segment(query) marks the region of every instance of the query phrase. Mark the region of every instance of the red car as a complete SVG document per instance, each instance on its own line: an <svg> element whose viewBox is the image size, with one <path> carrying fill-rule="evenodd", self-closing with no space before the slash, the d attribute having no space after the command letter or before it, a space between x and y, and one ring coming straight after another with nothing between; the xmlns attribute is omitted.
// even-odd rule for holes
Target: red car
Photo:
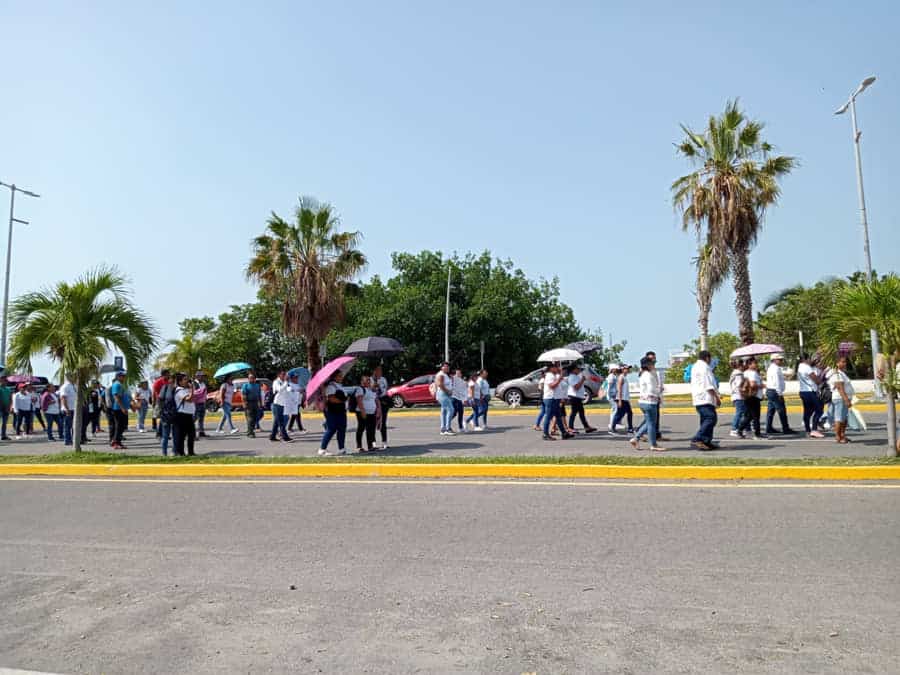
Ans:
<svg viewBox="0 0 900 675"><path fill-rule="evenodd" d="M387 394L392 400L393 407L398 408L406 407L418 404L436 404L436 399L429 389L430 384L434 381L436 375L423 375L410 380L388 389Z"/></svg>

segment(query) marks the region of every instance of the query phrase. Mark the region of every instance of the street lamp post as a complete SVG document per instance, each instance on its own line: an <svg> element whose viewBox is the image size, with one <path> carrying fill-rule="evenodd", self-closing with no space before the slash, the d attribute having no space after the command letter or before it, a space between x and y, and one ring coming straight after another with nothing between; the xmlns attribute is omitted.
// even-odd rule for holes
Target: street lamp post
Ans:
<svg viewBox="0 0 900 675"><path fill-rule="evenodd" d="M842 115L849 109L851 113L852 128L855 156L859 205L861 222L863 233L865 258L867 275L870 281L874 279L871 259L869 233L863 181L860 146L861 133L858 128L855 104L856 98L877 79L873 76L865 78L845 104L835 111L835 115ZM873 357L873 369L880 349L879 338L875 329L871 329L871 342ZM876 377L875 386L877 396L879 389Z"/></svg>
<svg viewBox="0 0 900 675"><path fill-rule="evenodd" d="M10 192L9 226L6 259L6 265L2 325L2 336L0 336L0 357L3 361L3 365L6 365L7 346L8 320L9 291L11 268L11 258L13 227L15 223L28 225L28 221L15 218L14 213L16 191L33 198L40 198L39 194L17 187L15 183L9 184L0 181L0 186L8 188Z"/></svg>

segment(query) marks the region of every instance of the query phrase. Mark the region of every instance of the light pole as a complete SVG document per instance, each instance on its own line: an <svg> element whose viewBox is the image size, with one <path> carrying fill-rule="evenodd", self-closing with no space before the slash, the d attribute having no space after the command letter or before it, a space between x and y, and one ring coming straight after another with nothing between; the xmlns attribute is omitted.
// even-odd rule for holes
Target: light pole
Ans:
<svg viewBox="0 0 900 675"><path fill-rule="evenodd" d="M448 264L447 290L446 293L445 318L445 330L444 353L444 360L449 362L449 322L450 300L450 292L451 280L452 266Z"/></svg>
<svg viewBox="0 0 900 675"><path fill-rule="evenodd" d="M874 280L871 258L869 235L863 180L860 147L860 141L861 133L858 128L856 114L855 99L877 79L873 75L863 80L844 105L835 111L835 115L843 115L849 107L851 114L852 128L856 165L858 194L861 222L863 233L865 258L867 275L870 281ZM880 350L879 338L875 329L871 329L871 342L873 357L873 368ZM875 383L875 392L877 396L879 392L877 377Z"/></svg>
<svg viewBox="0 0 900 675"><path fill-rule="evenodd" d="M24 195L36 198L40 198L39 194L17 187L15 183L9 184L0 181L0 186L7 187L10 191L10 205L8 239L6 257L6 266L2 324L2 337L0 337L0 358L6 366L7 344L9 291L11 267L11 258L13 227L14 223L24 224L27 225L28 221L15 218L14 213L14 209L16 192L20 192Z"/></svg>

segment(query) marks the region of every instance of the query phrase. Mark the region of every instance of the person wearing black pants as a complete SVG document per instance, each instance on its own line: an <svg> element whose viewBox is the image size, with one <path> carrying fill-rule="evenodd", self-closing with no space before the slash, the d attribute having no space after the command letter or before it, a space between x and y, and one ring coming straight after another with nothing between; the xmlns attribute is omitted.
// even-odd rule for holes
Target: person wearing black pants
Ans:
<svg viewBox="0 0 900 675"><path fill-rule="evenodd" d="M586 418L584 406L584 388L585 378L581 371L581 368L577 364L570 367L568 378L568 397L571 410L568 420L568 427L570 431L573 430L576 416L578 416L584 428L585 433L590 433L597 430L588 423Z"/></svg>
<svg viewBox="0 0 900 675"><path fill-rule="evenodd" d="M383 375L383 370L381 366L377 366L373 371L372 376L372 380L373 388L379 400L381 413L380 426L380 432L382 444L382 449L388 449L388 424L387 426L388 411L392 406L392 402L387 393L389 387L386 379Z"/></svg>
<svg viewBox="0 0 900 675"><path fill-rule="evenodd" d="M357 419L356 438L356 447L358 452L363 452L362 439L364 431L366 438L366 451L370 452L376 449L375 444L377 417L377 397L372 388L372 379L368 376L363 376L360 385L350 394L356 397L356 415Z"/></svg>
<svg viewBox="0 0 900 675"><path fill-rule="evenodd" d="M174 446L173 451L176 456L185 456L185 445L187 445L187 456L195 456L194 447L196 430L194 420L195 410L193 381L185 374L180 372L176 376L175 405L177 410L174 425Z"/></svg>

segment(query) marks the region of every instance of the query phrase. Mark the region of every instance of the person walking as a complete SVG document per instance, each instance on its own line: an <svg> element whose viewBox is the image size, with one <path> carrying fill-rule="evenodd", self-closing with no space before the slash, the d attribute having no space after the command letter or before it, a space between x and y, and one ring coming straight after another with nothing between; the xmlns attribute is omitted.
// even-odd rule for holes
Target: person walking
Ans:
<svg viewBox="0 0 900 675"><path fill-rule="evenodd" d="M325 386L323 391L325 402L324 408L325 422L325 428L318 453L321 456L346 455L345 442L347 423L347 409L346 404L347 396L342 387L343 375L342 371L337 371ZM335 436L337 437L338 451L334 454L328 450L329 443Z"/></svg>
<svg viewBox="0 0 900 675"><path fill-rule="evenodd" d="M247 436L250 438L255 438L255 431L259 422L263 399L261 386L257 380L256 375L254 371L248 371L248 381L241 385L241 391L243 402L244 414L247 426Z"/></svg>
<svg viewBox="0 0 900 675"><path fill-rule="evenodd" d="M132 401L137 413L137 433L145 433L145 422L147 413L149 406L149 398L150 394L148 381L141 381L134 389Z"/></svg>
<svg viewBox="0 0 900 675"><path fill-rule="evenodd" d="M804 430L809 438L824 438L824 434L818 430L822 412L819 396L819 388L823 380L820 372L811 363L809 354L802 353L797 368L797 378L799 385L799 393L803 408L803 418Z"/></svg>
<svg viewBox="0 0 900 675"><path fill-rule="evenodd" d="M231 434L237 433L240 430L233 424L232 417L232 406L235 389L233 382L233 375L228 374L219 389L219 394L222 413L222 417L217 428L217 433L221 434L224 433L224 427L227 421ZM249 426L248 431L253 429L253 426Z"/></svg>
<svg viewBox="0 0 900 675"><path fill-rule="evenodd" d="M467 382L467 399L472 411L465 421L465 425L473 431L479 432L484 430L479 423L481 412L481 389L477 382L478 376L477 372L471 375Z"/></svg>
<svg viewBox="0 0 900 675"><path fill-rule="evenodd" d="M712 441L717 420L716 409L721 403L716 383L710 363L712 358L710 352L705 349L699 352L697 361L693 365L691 371L691 385L692 401L700 419L700 427L691 442L691 447L704 451L717 449L718 445Z"/></svg>
<svg viewBox="0 0 900 675"><path fill-rule="evenodd" d="M302 408L304 400L304 388L299 382L298 373L289 373L288 379L291 392L291 405L287 428L288 434L293 431L296 424L298 434L305 434L307 430L303 427L302 416Z"/></svg>
<svg viewBox="0 0 900 675"><path fill-rule="evenodd" d="M659 400L657 408L657 440L662 441L666 440L663 435L661 423L661 415L664 404L665 386L662 373L657 367L657 356L655 352L651 350L646 352L645 357L651 359L654 367L654 371L657 377L659 386Z"/></svg>
<svg viewBox="0 0 900 675"><path fill-rule="evenodd" d="M546 410L543 422L543 433L542 437L544 441L551 441L556 440L550 433L551 422L555 422L565 440L574 436L565 431L565 423L562 417L560 402L561 402L561 392L559 388L562 380L559 364L552 364L545 374L543 392L543 399Z"/></svg>
<svg viewBox="0 0 900 675"><path fill-rule="evenodd" d="M452 400L452 379L449 373L450 366L448 362L442 362L440 369L436 374L433 385L434 390L434 394L441 408L440 435L449 436L455 435L451 428L454 410Z"/></svg>
<svg viewBox="0 0 900 675"><path fill-rule="evenodd" d="M32 385L29 391L32 398L33 421L39 422L42 430L46 432L47 426L43 416L43 412L41 406L41 396Z"/></svg>
<svg viewBox="0 0 900 675"><path fill-rule="evenodd" d="M67 375L59 391L61 414L63 417L63 426L64 444L68 446L73 444L73 434L74 414L76 402L76 389Z"/></svg>
<svg viewBox="0 0 900 675"><path fill-rule="evenodd" d="M646 356L641 359L639 381L639 406L643 414L643 421L629 441L635 450L640 450L640 439L646 432L650 445L650 450L660 452L666 449L658 445L658 410L660 395L660 388L659 379L655 367L655 360Z"/></svg>
<svg viewBox="0 0 900 675"><path fill-rule="evenodd" d="M746 406L743 393L745 380L744 373L745 368L740 360L735 359L731 361L732 371L729 379L730 395L734 411L730 433L730 437L745 438L744 431L746 412Z"/></svg>
<svg viewBox="0 0 900 675"><path fill-rule="evenodd" d="M370 376L363 376L360 385L350 394L356 398L356 414L357 418L356 439L356 449L358 453L372 452L376 449L375 444L378 407L378 399ZM364 432L366 439L366 449L363 448L362 441Z"/></svg>
<svg viewBox="0 0 900 675"><path fill-rule="evenodd" d="M101 423L101 416L103 409L103 390L99 381L95 379L92 381L86 397L86 413L83 425L84 434L86 437L87 427L90 426L92 437L103 431Z"/></svg>
<svg viewBox="0 0 900 675"><path fill-rule="evenodd" d="M293 442L287 431L287 417L285 411L289 411L293 407L294 397L286 371L278 371L276 378L272 384L273 398L272 408L273 422L269 438L270 442L277 442L279 432L281 435L281 440L285 442Z"/></svg>
<svg viewBox="0 0 900 675"><path fill-rule="evenodd" d="M485 369L481 369L476 383L479 389L480 399L480 404L481 430L487 428L487 419L490 403L491 396L490 385L488 378L488 371Z"/></svg>
<svg viewBox="0 0 900 675"><path fill-rule="evenodd" d="M584 429L585 433L591 433L597 430L587 422L584 405L585 389L584 385L586 380L581 368L577 363L570 367L568 379L568 395L570 410L568 425L569 429L573 431L576 416L579 417Z"/></svg>
<svg viewBox="0 0 900 675"><path fill-rule="evenodd" d="M772 423L777 412L782 428L780 433L787 435L795 433L789 426L784 395L786 386L783 371L784 354L774 354L767 370L766 381L767 414L766 421L766 434L771 435L776 433Z"/></svg>
<svg viewBox="0 0 900 675"><path fill-rule="evenodd" d="M175 393L177 386L175 378L169 371L164 371L169 373L155 396L155 408L158 419L158 424L157 428L160 434L160 444L163 456L168 456L168 448L170 439L172 439L174 453L174 429L177 418L178 409L175 400Z"/></svg>
<svg viewBox="0 0 900 675"><path fill-rule="evenodd" d="M11 440L7 433L10 415L13 409L13 392L9 385L8 380L6 375L0 375L0 440L5 441Z"/></svg>
<svg viewBox="0 0 900 675"><path fill-rule="evenodd" d="M206 437L205 426L206 405L208 394L208 388L207 379L204 371L198 370L195 374L193 385L194 393L193 400L195 408L194 419L195 432L197 438L201 438Z"/></svg>
<svg viewBox="0 0 900 675"><path fill-rule="evenodd" d="M125 382L126 372L118 371L115 375L115 379L110 388L108 399L111 410L111 418L113 429L111 447L115 449L127 449L123 444L123 437L128 425L128 413L130 409L130 397Z"/></svg>
<svg viewBox="0 0 900 675"><path fill-rule="evenodd" d="M833 412L833 425L837 443L846 444L850 442L846 435L847 428L854 390L851 380L846 372L847 362L846 357L840 357L829 379L829 384L832 392Z"/></svg>
<svg viewBox="0 0 900 675"><path fill-rule="evenodd" d="M533 429L536 431L542 431L543 427L543 420L547 412L547 408L544 402L543 393L546 376L549 368L541 368L541 374L538 383L538 391L541 392L541 398L539 402L539 410ZM476 379L476 375L473 375L473 380Z"/></svg>
<svg viewBox="0 0 900 675"><path fill-rule="evenodd" d="M468 394L468 388L466 379L464 377L461 369L457 368L452 375L452 384L451 388L452 392L452 401L455 419L456 419L459 432L465 432L464 415L465 404Z"/></svg>
<svg viewBox="0 0 900 675"><path fill-rule="evenodd" d="M64 440L64 435L62 422L60 416L60 403L55 384L49 383L40 400L40 406L45 414L47 422L47 436L49 441L55 441L53 434L54 424L57 428L59 440Z"/></svg>
<svg viewBox="0 0 900 675"><path fill-rule="evenodd" d="M171 374L169 369L163 369L158 377L154 382L151 391L151 403L153 407L152 426L158 439L162 439L162 425L157 423L161 417L161 408L159 398L161 390L169 382Z"/></svg>
<svg viewBox="0 0 900 675"><path fill-rule="evenodd" d="M621 367L620 373L617 378L616 395L616 402L617 412L612 425L612 433L615 434L617 425L622 422L623 419L627 419L627 433L634 434L633 417L633 411L630 402L630 387L627 378L630 373L631 369L630 365L624 363Z"/></svg>
<svg viewBox="0 0 900 675"><path fill-rule="evenodd" d="M18 440L22 438L24 429L24 435L29 437L32 433L32 425L33 403L29 389L30 385L22 383L13 397L13 403L16 415L15 420L15 438Z"/></svg>
<svg viewBox="0 0 900 675"><path fill-rule="evenodd" d="M745 409L745 421L743 431L748 432L752 429L755 440L762 440L761 429L761 401L766 392L759 370L758 362L755 357L751 357L747 360L743 374L744 378L743 385L743 398Z"/></svg>
<svg viewBox="0 0 900 675"><path fill-rule="evenodd" d="M378 397L380 414L379 428L382 446L382 450L388 450L388 415L393 403L387 393L389 388L389 384L383 373L383 369L380 365L375 367L372 373L372 379L373 387Z"/></svg>
<svg viewBox="0 0 900 675"><path fill-rule="evenodd" d="M195 456L194 448L196 431L194 422L195 410L193 382L186 373L177 373L175 377L175 390L174 395L176 410L174 426L174 435L173 454L177 456L185 456L185 445L189 456Z"/></svg>
<svg viewBox="0 0 900 675"><path fill-rule="evenodd" d="M614 422L617 415L618 378L620 371L620 365L611 363L608 367L608 375L604 384L605 394L610 407L608 431L611 435L615 435Z"/></svg>

